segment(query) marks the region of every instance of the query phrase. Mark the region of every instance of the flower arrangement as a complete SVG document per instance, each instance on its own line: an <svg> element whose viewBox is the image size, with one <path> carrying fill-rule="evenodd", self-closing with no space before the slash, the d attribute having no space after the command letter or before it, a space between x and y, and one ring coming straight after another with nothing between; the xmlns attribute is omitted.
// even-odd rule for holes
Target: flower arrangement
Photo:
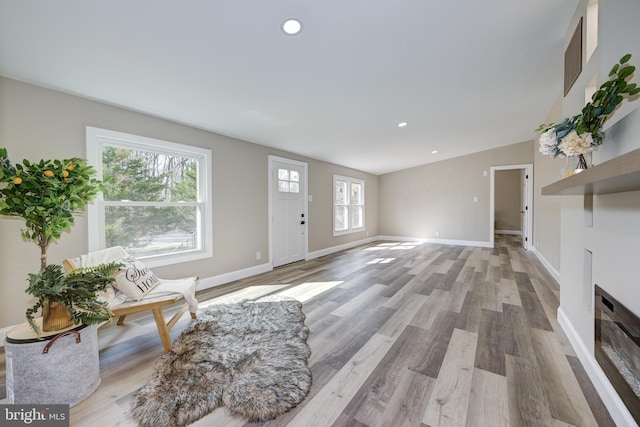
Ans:
<svg viewBox="0 0 640 427"><path fill-rule="evenodd" d="M627 54L620 59L619 63L615 64L609 74L609 80L601 85L599 89L592 95L592 101L586 104L579 115L564 119L558 123L541 124L536 131L542 132L539 138L540 145L539 150L542 154L560 158L579 156L578 168L586 169L587 165L583 155L592 151L602 144L604 135L602 129L605 122L623 100L625 96L634 96L640 93L640 88L634 83L627 83L627 79L634 73L635 67L627 64L632 54Z"/></svg>

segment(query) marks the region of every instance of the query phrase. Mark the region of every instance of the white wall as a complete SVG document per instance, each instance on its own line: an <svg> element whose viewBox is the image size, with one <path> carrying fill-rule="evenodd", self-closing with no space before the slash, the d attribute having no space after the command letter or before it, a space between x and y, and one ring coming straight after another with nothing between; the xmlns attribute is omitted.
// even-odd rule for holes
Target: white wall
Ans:
<svg viewBox="0 0 640 427"><path fill-rule="evenodd" d="M624 301L633 312L640 313L640 286L632 285L633 281L640 273L640 264L632 261L626 264L621 260L637 259L640 254L637 244L640 230L637 226L637 219L640 215L637 193L625 193L617 195L594 196L594 227L584 227L583 208L584 198L580 196L567 196L562 198L562 219L561 306L579 332L581 339L590 350L593 345L593 322L592 309L585 309L581 296L582 258L584 248L593 251L593 279L614 297ZM563 103L563 117L577 114L584 104L584 89L593 74L598 76L598 86L606 80L610 68L627 52L633 53L631 63L640 67L640 25L627 26L618 24L628 15L640 17L640 1L600 0L600 18L598 46L589 62L584 65L583 72ZM606 126L604 144L592 155L595 164L640 147L640 101L633 102L623 101L622 108L616 111ZM573 21L585 14L587 1L581 2ZM632 81L640 82L640 73L636 72Z"/></svg>
<svg viewBox="0 0 640 427"><path fill-rule="evenodd" d="M598 284L636 314L640 316L640 287L637 282L640 275L640 247L640 191L593 197L593 226L584 225L584 196L562 196L561 233L562 238L561 259L561 291L559 317L582 362L618 425L631 425L635 424L603 376L593 356L594 330L593 285ZM589 81L597 75L597 87L608 79L608 71L626 53L632 53L631 63L640 68L640 26L637 21L640 16L640 3L636 0L599 0L599 30L598 45L592 57L583 67L583 72L570 92L565 98L562 107L563 117L577 114L585 104L584 93ZM604 143L592 157L595 164L640 147L640 102L637 98L634 102L623 101L622 108L616 111L606 126ZM581 0L568 30L567 40L580 16L586 16L587 0ZM584 256L585 249L592 252L592 281L585 283ZM640 83L640 72L636 71L632 81Z"/></svg>

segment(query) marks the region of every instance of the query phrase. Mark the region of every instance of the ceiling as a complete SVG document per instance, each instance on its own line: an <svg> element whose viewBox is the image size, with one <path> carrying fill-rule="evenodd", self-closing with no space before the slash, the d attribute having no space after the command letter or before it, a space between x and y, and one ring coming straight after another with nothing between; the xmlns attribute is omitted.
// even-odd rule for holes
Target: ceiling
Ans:
<svg viewBox="0 0 640 427"><path fill-rule="evenodd" d="M376 174L380 174L535 138L533 130L544 120L561 93L564 39L578 0L499 0L438 2L421 0L313 0L110 0L0 0L0 74L5 76L157 116L222 134ZM296 36L286 35L279 26L290 17L301 19L303 30ZM405 128L398 127L399 122L409 122Z"/></svg>

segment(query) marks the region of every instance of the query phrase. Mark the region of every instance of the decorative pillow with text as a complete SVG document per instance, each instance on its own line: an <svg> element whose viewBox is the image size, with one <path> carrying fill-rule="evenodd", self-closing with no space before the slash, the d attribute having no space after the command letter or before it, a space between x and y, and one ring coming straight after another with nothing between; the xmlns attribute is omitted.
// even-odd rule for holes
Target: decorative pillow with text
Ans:
<svg viewBox="0 0 640 427"><path fill-rule="evenodd" d="M118 261L123 265L115 275L115 280L113 286L130 298L138 301L144 298L151 290L157 286L160 282L153 272L141 262L132 256L128 256Z"/></svg>

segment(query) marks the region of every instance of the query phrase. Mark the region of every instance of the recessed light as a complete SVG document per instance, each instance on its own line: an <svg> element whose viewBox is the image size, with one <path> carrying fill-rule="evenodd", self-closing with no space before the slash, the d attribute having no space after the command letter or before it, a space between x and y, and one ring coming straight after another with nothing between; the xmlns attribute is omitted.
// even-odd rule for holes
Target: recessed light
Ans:
<svg viewBox="0 0 640 427"><path fill-rule="evenodd" d="M434 150L430 153L435 154L439 153L438 152L438 150Z"/></svg>
<svg viewBox="0 0 640 427"><path fill-rule="evenodd" d="M409 124L406 122L400 122L398 125L398 127L405 127Z"/></svg>
<svg viewBox="0 0 640 427"><path fill-rule="evenodd" d="M282 29L285 33L289 35L293 35L298 34L301 30L302 26L301 22L296 19L288 19L284 21L282 25Z"/></svg>

